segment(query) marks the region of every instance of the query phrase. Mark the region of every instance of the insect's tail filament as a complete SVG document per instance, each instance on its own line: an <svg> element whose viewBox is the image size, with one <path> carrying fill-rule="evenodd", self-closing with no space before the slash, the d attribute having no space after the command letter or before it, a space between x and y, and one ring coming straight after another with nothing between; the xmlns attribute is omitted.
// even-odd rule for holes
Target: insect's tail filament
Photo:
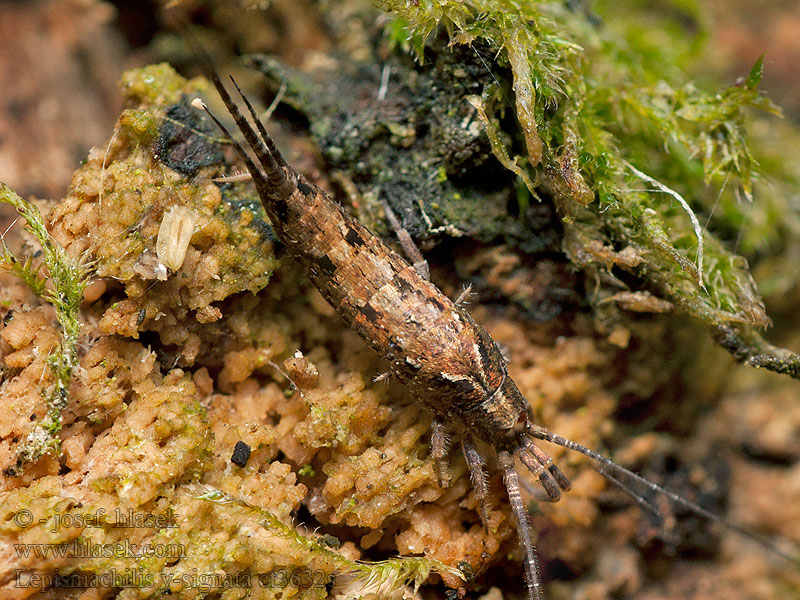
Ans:
<svg viewBox="0 0 800 600"><path fill-rule="evenodd" d="M506 451L499 451L498 460L503 473L504 482L508 495L512 511L517 521L519 541L525 552L525 561L524 561L526 580L528 591L528 600L543 600L543 594L538 559L535 546L532 540L526 509L521 497L519 477L514 467L514 457Z"/></svg>
<svg viewBox="0 0 800 600"><path fill-rule="evenodd" d="M258 128L258 134L253 128L231 97L217 74L212 70L208 75L211 79L226 107L236 123L241 133L254 153L260 165L264 178L268 183L269 189L272 194L277 193L284 198L294 190L293 182L288 181L287 171L283 168L286 164L251 105L234 80L234 84L239 94L244 100Z"/></svg>
<svg viewBox="0 0 800 600"><path fill-rule="evenodd" d="M675 493L621 466L595 451L537 425L530 423L526 432L529 436L556 444L589 457L599 465L598 472L605 476L629 494L648 510L658 512L654 506L618 480L616 476L627 478L652 491L662 495L675 505L688 510L711 521L719 524L755 542L777 555L796 564L800 564L800 553L791 554L783 550L771 542L762 538L687 500Z"/></svg>
<svg viewBox="0 0 800 600"><path fill-rule="evenodd" d="M249 102L234 80L233 83L254 120L257 130L250 124L228 92L214 68L211 59L201 46L192 37L187 36L200 60L206 75L212 82L241 133L258 161L260 168L257 168L254 162L239 143L235 141L228 131L205 104L202 107L226 136L230 139L238 153L241 155L253 177L260 194L265 193L274 200L285 200L296 188L294 173L287 165Z"/></svg>
<svg viewBox="0 0 800 600"><path fill-rule="evenodd" d="M281 154L275 145L273 140L266 130L262 122L254 108L236 81L233 76L229 76L231 81L248 110L259 132L268 152L278 166L283 168L288 166Z"/></svg>
<svg viewBox="0 0 800 600"><path fill-rule="evenodd" d="M265 177L262 171L258 169L250 156L244 149L235 139L224 125L203 101L197 98L192 101L192 105L196 108L204 110L226 137L233 145L237 152L243 159L249 172L256 184L265 186L269 185L269 181Z"/></svg>

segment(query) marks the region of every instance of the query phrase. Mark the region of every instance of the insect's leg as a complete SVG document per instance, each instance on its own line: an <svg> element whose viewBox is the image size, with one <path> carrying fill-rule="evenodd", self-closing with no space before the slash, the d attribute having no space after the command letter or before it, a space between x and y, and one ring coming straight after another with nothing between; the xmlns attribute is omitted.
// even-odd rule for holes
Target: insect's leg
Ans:
<svg viewBox="0 0 800 600"><path fill-rule="evenodd" d="M555 481L552 476L540 462L531 455L522 451L519 455L521 461L534 476L538 478L546 493L546 500L552 502L556 502L561 498L561 493Z"/></svg>
<svg viewBox="0 0 800 600"><path fill-rule="evenodd" d="M249 172L247 173L243 173L232 175L215 177L210 180L216 183L228 183L247 182L252 181L253 177Z"/></svg>
<svg viewBox="0 0 800 600"><path fill-rule="evenodd" d="M450 479L445 459L449 450L449 437L446 432L444 424L437 417L432 421L431 450L434 461L435 469L439 487L443 488L448 484Z"/></svg>
<svg viewBox="0 0 800 600"><path fill-rule="evenodd" d="M430 280L430 272L428 264L408 232L402 225L388 203L384 199L383 204L387 219L395 233L402 248L407 257L411 262L418 274L426 280Z"/></svg>
<svg viewBox="0 0 800 600"><path fill-rule="evenodd" d="M391 373L389 372L383 372L373 378L373 383L379 383L387 381L391 378Z"/></svg>
<svg viewBox="0 0 800 600"><path fill-rule="evenodd" d="M519 480L521 486L535 502L550 502L552 501L546 492L542 488L537 487L526 477L521 477Z"/></svg>
<svg viewBox="0 0 800 600"><path fill-rule="evenodd" d="M498 460L503 473L504 482L509 498L512 511L516 519L518 527L518 537L526 555L524 561L526 580L528 591L528 600L543 600L543 594L536 549L532 539L526 510L521 497L519 478L514 466L514 457L508 452L501 450L498 454Z"/></svg>
<svg viewBox="0 0 800 600"><path fill-rule="evenodd" d="M467 298L471 295L472 291L472 284L468 284L460 293L454 302L456 305L460 305L465 302Z"/></svg>
<svg viewBox="0 0 800 600"><path fill-rule="evenodd" d="M485 531L488 531L488 484L486 478L486 474L483 468L483 459L475 446L471 438L466 433L462 440L462 449L469 471L472 484L479 503L479 507L481 519Z"/></svg>

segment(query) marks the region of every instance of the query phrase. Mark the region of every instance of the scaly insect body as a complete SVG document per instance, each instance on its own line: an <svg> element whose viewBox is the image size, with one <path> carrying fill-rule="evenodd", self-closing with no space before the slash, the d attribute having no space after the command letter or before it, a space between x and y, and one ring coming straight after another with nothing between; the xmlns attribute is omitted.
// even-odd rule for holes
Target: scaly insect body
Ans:
<svg viewBox="0 0 800 600"><path fill-rule="evenodd" d="M438 416L460 421L470 433L501 449L515 450L513 440L520 432L508 435L517 423L527 419L528 405L507 373L505 360L495 342L469 314L418 273L416 269L302 175L287 166L261 126L261 138L257 136L215 77L220 92L260 163L260 170L243 152L265 207L278 236L325 298L345 321L377 352L389 362L392 373L415 392L417 399Z"/></svg>
<svg viewBox="0 0 800 600"><path fill-rule="evenodd" d="M544 452L535 446L529 436L528 405L507 372L506 362L493 339L470 315L425 278L418 271L323 192L286 164L243 93L239 92L255 121L257 132L238 109L215 73L211 78L258 161L258 166L237 143L236 147L244 159L277 234L317 288L349 326L389 363L391 372L413 392L415 398L438 417L434 430L434 459L441 460L446 452L442 422L459 423L465 431L463 449L485 518L487 490L482 468L483 460L472 441L477 437L496 449L526 555L526 575L530 599L542 597L537 562L512 456L519 454L524 464L539 478L553 501L561 495L557 488L567 489L570 483ZM224 126L211 116L226 133Z"/></svg>
<svg viewBox="0 0 800 600"><path fill-rule="evenodd" d="M389 362L392 373L412 389L419 400L439 417L459 420L471 431L488 442L497 444L496 432L510 429L528 407L506 372L505 362L493 341L465 310L454 303L435 286L418 274L417 270L319 190L310 186L298 175L298 187L291 208L287 208L282 234L293 255L303 263L308 276L338 313L373 349Z"/></svg>
<svg viewBox="0 0 800 600"><path fill-rule="evenodd" d="M495 449L526 557L525 570L529 600L542 599L538 564L515 466L516 457L539 479L551 501L559 500L561 490L569 489L570 483L548 455L533 442L543 439L589 456L601 473L631 493L616 477L621 476L652 491L666 496L671 502L731 528L777 552L770 544L622 467L595 452L529 421L529 407L507 371L506 362L494 340L468 313L322 191L286 164L245 96L238 90L254 121L256 130L239 110L214 71L208 73L256 158L255 162L209 110L209 115L232 141L245 162L276 233L312 281L345 322L389 363L391 372L410 389L416 399L435 414L431 449L441 483L441 462L447 452L443 423L460 423L464 432L462 447L481 510L481 516L486 524L488 490L483 470L484 461L475 444L476 437ZM634 494L643 506L655 510L649 502Z"/></svg>

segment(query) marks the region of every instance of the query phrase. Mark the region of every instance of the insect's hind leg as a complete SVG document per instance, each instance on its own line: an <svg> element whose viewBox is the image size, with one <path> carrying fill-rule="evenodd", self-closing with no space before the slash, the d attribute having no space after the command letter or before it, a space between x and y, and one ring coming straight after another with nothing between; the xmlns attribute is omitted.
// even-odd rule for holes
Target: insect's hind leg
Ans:
<svg viewBox="0 0 800 600"><path fill-rule="evenodd" d="M430 272L429 265L406 229L404 228L386 200L383 200L383 207L390 225L395 233L402 248L407 257L411 262L418 274L426 280L430 280Z"/></svg>

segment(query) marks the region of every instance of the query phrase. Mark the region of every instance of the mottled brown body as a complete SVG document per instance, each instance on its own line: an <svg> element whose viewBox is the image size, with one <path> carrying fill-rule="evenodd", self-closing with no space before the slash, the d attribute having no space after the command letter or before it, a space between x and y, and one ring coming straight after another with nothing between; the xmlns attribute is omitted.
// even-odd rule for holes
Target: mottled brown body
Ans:
<svg viewBox="0 0 800 600"><path fill-rule="evenodd" d="M459 306L322 191L286 164L245 96L238 90L252 116L257 132L240 111L215 73L209 74L259 164L235 141L235 146L244 159L277 234L320 292L349 326L389 363L391 372L411 390L417 400L436 414L431 448L441 483L443 479L441 462L447 451L443 422L460 424L465 429L462 447L481 508L481 515L486 523L488 490L483 470L484 461L473 442L477 437L495 448L526 555L525 568L530 600L542 598L537 558L531 538L514 463L515 454L540 479L550 499L557 500L561 489L568 489L570 483L545 453L536 447L529 435L528 405L507 373L506 362L493 339ZM220 128L231 137L222 124L209 112Z"/></svg>
<svg viewBox="0 0 800 600"><path fill-rule="evenodd" d="M315 285L344 321L390 364L391 373L408 386L416 400L435 413L431 450L442 482L439 464L447 452L443 423L457 423L463 428L462 448L485 524L487 512L488 490L483 470L484 460L473 441L477 437L495 449L526 558L524 565L529 600L539 600L543 597L537 559L520 490L515 457L540 480L551 502L559 499L561 490L569 489L569 481L533 440L545 440L584 454L596 462L601 473L633 495L645 506L654 507L615 478L619 477L664 495L673 503L753 537L711 513L613 463L602 455L529 422L529 406L507 372L506 362L495 342L465 311L329 197L286 164L245 96L238 90L252 116L256 130L241 113L214 72L208 72L259 164L237 143L233 142L245 161L276 233ZM209 112L222 130L230 136L221 123Z"/></svg>
<svg viewBox="0 0 800 600"><path fill-rule="evenodd" d="M325 298L350 327L390 364L391 373L411 388L418 400L437 415L448 421L460 421L472 433L494 445L500 442L496 433L511 429L522 415L527 415L527 404L508 375L505 362L495 343L480 325L435 286L418 274L417 270L319 189L296 173L297 187L287 199L269 211L277 221L278 235Z"/></svg>

